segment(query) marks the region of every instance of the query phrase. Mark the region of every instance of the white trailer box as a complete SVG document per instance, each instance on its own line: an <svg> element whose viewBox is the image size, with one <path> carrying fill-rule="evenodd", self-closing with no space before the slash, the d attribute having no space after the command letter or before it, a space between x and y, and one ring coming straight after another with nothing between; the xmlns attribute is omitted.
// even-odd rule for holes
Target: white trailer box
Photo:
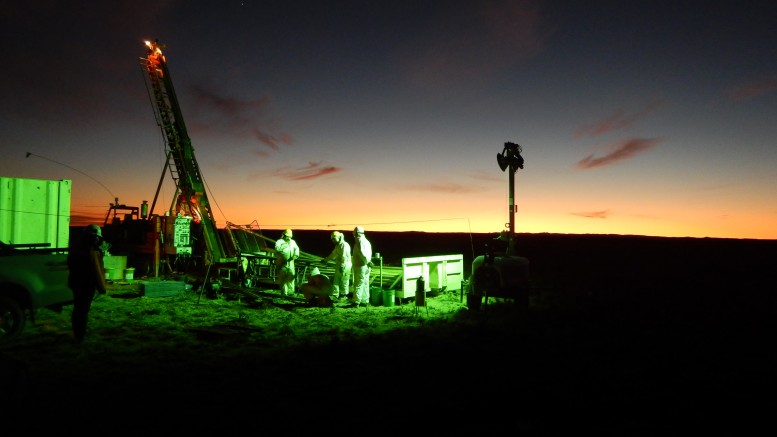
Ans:
<svg viewBox="0 0 777 437"><path fill-rule="evenodd" d="M71 180L45 180L21 178L0 177L0 242L13 245L34 245L40 248L67 248L69 243L71 195Z"/></svg>

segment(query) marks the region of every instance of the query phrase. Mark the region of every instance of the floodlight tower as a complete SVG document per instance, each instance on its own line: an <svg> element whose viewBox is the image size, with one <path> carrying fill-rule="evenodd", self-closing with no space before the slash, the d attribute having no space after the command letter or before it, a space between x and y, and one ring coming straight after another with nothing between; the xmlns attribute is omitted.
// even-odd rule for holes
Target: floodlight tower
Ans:
<svg viewBox="0 0 777 437"><path fill-rule="evenodd" d="M510 142L505 142L503 151L497 155L497 161L500 168L503 172L509 168L509 228L507 256L514 255L515 214L516 208L514 194L514 175L518 168L523 169L524 163L524 159L521 155L522 149L520 145Z"/></svg>
<svg viewBox="0 0 777 437"><path fill-rule="evenodd" d="M521 146L511 142L505 142L503 151L497 155L497 161L502 172L509 169L509 200L510 214L509 231L502 231L497 239L502 241L507 240L508 247L503 254L497 253L487 246L485 255L478 256L473 260L471 281L467 284L467 304L470 309L479 309L482 302L488 302L489 297L493 297L513 299L518 309L524 314L528 309L530 285L529 269L530 265L527 258L515 255L515 220L514 175L517 170L523 168L524 160L521 154Z"/></svg>

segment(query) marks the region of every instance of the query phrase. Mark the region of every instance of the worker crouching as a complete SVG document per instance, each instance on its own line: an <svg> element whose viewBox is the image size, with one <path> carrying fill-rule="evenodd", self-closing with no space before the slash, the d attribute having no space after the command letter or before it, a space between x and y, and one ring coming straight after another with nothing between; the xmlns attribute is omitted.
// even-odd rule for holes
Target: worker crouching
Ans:
<svg viewBox="0 0 777 437"><path fill-rule="evenodd" d="M300 285L300 290L309 306L318 307L334 307L333 295L335 291L333 284L327 275L321 273L319 269L315 267L308 274L307 283Z"/></svg>

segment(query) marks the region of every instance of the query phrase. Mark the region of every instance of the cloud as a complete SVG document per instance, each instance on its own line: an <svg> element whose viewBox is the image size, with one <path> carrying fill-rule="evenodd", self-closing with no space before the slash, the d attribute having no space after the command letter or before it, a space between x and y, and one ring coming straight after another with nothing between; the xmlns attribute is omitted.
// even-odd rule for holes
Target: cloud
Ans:
<svg viewBox="0 0 777 437"><path fill-rule="evenodd" d="M288 145L293 144L293 137L279 128L276 122L268 118L271 101L269 97L265 96L252 100L244 100L226 97L202 85L194 85L189 88L194 98L194 113L196 117L195 129L205 132L215 132L221 135L228 135L255 139L274 151L279 151L281 145Z"/></svg>
<svg viewBox="0 0 777 437"><path fill-rule="evenodd" d="M572 215L588 218L592 218L605 219L610 215L610 210L600 210L602 211L579 212L569 213Z"/></svg>
<svg viewBox="0 0 777 437"><path fill-rule="evenodd" d="M614 144L608 147L614 150L602 157L596 158L592 155L590 155L577 162L576 168L585 170L609 165L638 156L652 149L663 140L660 139L632 139Z"/></svg>
<svg viewBox="0 0 777 437"><path fill-rule="evenodd" d="M94 213L84 212L76 209L74 206L70 216L70 226L86 226L90 224L98 224L102 225L105 220L105 213L100 214L98 213Z"/></svg>
<svg viewBox="0 0 777 437"><path fill-rule="evenodd" d="M767 76L747 84L730 88L725 93L730 100L737 101L744 101L777 91L777 74L775 75Z"/></svg>
<svg viewBox="0 0 777 437"><path fill-rule="evenodd" d="M489 182L503 182L505 177L501 174L496 172L486 172L482 170L479 170L471 174L472 178L481 180ZM497 165L495 159L495 166Z"/></svg>
<svg viewBox="0 0 777 437"><path fill-rule="evenodd" d="M270 152L266 150L256 150L252 152L257 156L261 158L266 158L270 156Z"/></svg>
<svg viewBox="0 0 777 437"><path fill-rule="evenodd" d="M631 115L625 114L622 109L617 110L614 114L594 123L580 127L575 132L575 137L578 138L583 136L594 137L608 133L613 131L627 129L631 127L638 121L656 111L664 105L664 100L657 100L650 103L639 111Z"/></svg>
<svg viewBox="0 0 777 437"><path fill-rule="evenodd" d="M400 189L408 191L415 191L432 192L458 194L467 193L476 191L469 187L454 183L444 183L442 184L431 184L409 185L399 186Z"/></svg>
<svg viewBox="0 0 777 437"><path fill-rule="evenodd" d="M342 171L342 169L334 166L322 166L320 162L309 162L307 166L295 169L280 169L273 172L274 175L283 179L297 181L314 179Z"/></svg>
<svg viewBox="0 0 777 437"><path fill-rule="evenodd" d="M269 147L276 152L280 150L279 144L292 144L293 142L291 135L284 133L280 133L278 136L270 134L259 129L254 129L253 132L256 138L261 142Z"/></svg>
<svg viewBox="0 0 777 437"><path fill-rule="evenodd" d="M547 29L538 2L533 0L502 0L486 2L474 2L465 7L446 7L441 14L428 17L427 30L421 38L412 40L412 46L406 46L407 51L400 54L408 80L420 86L434 86L449 85L455 82L480 82L504 71L516 62L534 57L545 49L546 41L553 32Z"/></svg>

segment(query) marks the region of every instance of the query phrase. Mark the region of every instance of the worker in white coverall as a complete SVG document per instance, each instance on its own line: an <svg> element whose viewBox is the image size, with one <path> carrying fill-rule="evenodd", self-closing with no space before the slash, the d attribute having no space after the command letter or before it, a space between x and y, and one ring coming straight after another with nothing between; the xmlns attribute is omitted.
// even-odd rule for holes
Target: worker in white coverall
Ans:
<svg viewBox="0 0 777 437"><path fill-rule="evenodd" d="M322 260L323 263L334 262L334 277L333 284L334 290L332 294L334 298L345 299L349 291L350 281L350 277L352 272L351 247L348 242L346 242L342 233L338 231L332 231L330 238L335 246L330 254Z"/></svg>
<svg viewBox="0 0 777 437"><path fill-rule="evenodd" d="M351 306L357 307L360 306L366 306L369 302L370 291L369 288L369 281L372 253L371 243L367 239L364 234L364 229L360 226L356 226L353 231L355 241L353 247L352 264L354 275L354 295L351 301Z"/></svg>
<svg viewBox="0 0 777 437"><path fill-rule="evenodd" d="M292 229L286 229L282 234L281 238L277 240L275 244L276 260L276 277L279 287L281 296L292 296L295 292L295 281L296 273L294 261L299 258L300 250L297 244L292 238Z"/></svg>

